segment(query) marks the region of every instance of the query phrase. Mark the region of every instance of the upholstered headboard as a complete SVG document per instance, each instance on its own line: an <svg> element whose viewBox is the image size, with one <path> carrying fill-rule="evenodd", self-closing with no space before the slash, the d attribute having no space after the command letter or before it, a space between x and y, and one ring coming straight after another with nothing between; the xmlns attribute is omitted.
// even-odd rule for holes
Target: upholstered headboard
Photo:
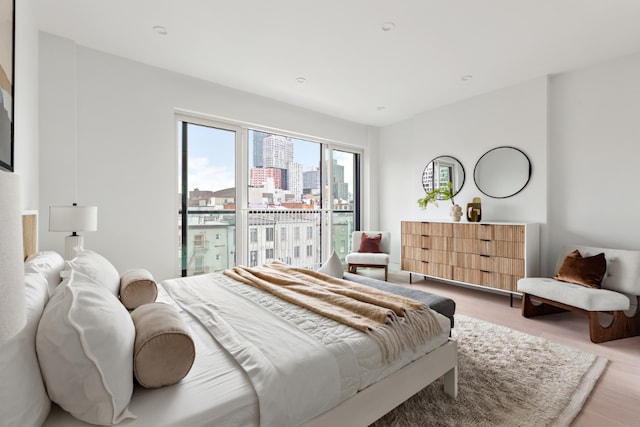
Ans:
<svg viewBox="0 0 640 427"><path fill-rule="evenodd" d="M37 227L38 217L37 211L26 211L22 213L22 223L23 245L23 258L25 259L38 251Z"/></svg>

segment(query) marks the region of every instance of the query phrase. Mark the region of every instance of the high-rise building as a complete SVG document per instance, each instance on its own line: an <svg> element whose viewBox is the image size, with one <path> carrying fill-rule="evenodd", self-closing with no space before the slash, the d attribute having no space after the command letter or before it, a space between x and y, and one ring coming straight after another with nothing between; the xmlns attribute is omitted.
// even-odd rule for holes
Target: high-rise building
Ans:
<svg viewBox="0 0 640 427"><path fill-rule="evenodd" d="M333 160L333 198L336 199L349 200L349 184L344 182L344 166L338 164L337 160Z"/></svg>
<svg viewBox="0 0 640 427"><path fill-rule="evenodd" d="M321 177L319 168L315 167L311 170L305 171L303 173L303 194L312 194L318 191L321 187Z"/></svg>
<svg viewBox="0 0 640 427"><path fill-rule="evenodd" d="M263 167L268 168L272 168L287 169L289 163L294 161L294 148L293 143L289 138L278 135L269 135L263 139Z"/></svg>
<svg viewBox="0 0 640 427"><path fill-rule="evenodd" d="M287 179L288 189L293 195L295 201L301 201L303 192L303 164L294 162L289 162L287 166Z"/></svg>
<svg viewBox="0 0 640 427"><path fill-rule="evenodd" d="M251 131L252 135L253 149L253 167L260 168L264 166L263 157L263 142L264 138L268 137L270 134L264 132L256 131Z"/></svg>

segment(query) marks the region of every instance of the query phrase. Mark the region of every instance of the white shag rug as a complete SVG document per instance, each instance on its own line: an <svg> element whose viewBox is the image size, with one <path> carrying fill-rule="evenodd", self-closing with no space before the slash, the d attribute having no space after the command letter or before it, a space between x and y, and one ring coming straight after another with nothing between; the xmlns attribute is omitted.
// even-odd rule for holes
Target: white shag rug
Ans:
<svg viewBox="0 0 640 427"><path fill-rule="evenodd" d="M458 341L459 392L456 400L444 393L441 380L436 381L374 423L375 427L471 426L568 426L577 415L606 366L607 359L580 350L484 321L461 315L455 315L455 327L451 335Z"/></svg>

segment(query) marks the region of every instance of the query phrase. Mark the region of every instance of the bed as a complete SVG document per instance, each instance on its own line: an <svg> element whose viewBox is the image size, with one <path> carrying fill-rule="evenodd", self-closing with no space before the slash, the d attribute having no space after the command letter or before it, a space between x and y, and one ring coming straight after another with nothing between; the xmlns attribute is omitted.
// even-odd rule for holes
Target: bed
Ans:
<svg viewBox="0 0 640 427"><path fill-rule="evenodd" d="M445 391L455 397L457 393L457 343L449 337L453 319L451 306L442 309L447 315L431 310L441 330L425 341L388 361L378 346L365 334L258 289L248 287L223 274L211 274L189 278L170 279L158 284L157 300L174 307L189 330L195 346L196 357L187 375L175 385L149 389L136 384L127 409L138 418L120 420L119 425L128 426L295 425L313 426L338 425L367 426L438 378L443 377ZM270 340L283 339L274 347L293 348L297 350L280 353L276 358L286 359L285 366L286 375L257 386L249 368L241 369L242 363L233 357L218 328L218 337L199 311L214 310L206 304L193 304L192 297L204 299L203 294L212 288L234 299L239 295L242 303L251 305L252 314L246 323L255 322L259 335L272 336L263 345L267 346ZM90 425L75 418L55 404L42 403L39 412L47 414L43 425L49 427L69 427ZM299 375L318 383L318 390L328 391L322 393L300 386ZM271 384L283 382L283 398L272 397ZM232 305L226 303L215 308L215 314L234 316L223 312ZM323 357L312 355L320 341ZM284 415L279 414L289 399L293 402ZM345 274L345 278L362 282L361 276ZM232 320L223 320L216 328L225 327ZM286 324L293 324L292 332L285 332ZM430 294L413 294L418 297L433 298ZM184 289L190 289L191 297L181 294ZM255 299L268 308L257 308ZM272 324L275 332L270 332L266 324ZM388 286L374 282L366 285ZM24 236L36 234L27 230Z"/></svg>

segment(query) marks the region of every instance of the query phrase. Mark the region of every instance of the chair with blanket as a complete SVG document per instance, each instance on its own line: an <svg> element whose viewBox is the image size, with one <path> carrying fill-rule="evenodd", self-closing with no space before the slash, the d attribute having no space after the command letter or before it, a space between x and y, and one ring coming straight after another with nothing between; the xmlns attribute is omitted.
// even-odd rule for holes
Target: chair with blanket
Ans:
<svg viewBox="0 0 640 427"><path fill-rule="evenodd" d="M352 234L352 251L346 256L345 260L347 264L347 271L351 273L356 273L359 267L368 268L384 268L384 280L387 281L390 249L390 232L380 231L354 231Z"/></svg>

